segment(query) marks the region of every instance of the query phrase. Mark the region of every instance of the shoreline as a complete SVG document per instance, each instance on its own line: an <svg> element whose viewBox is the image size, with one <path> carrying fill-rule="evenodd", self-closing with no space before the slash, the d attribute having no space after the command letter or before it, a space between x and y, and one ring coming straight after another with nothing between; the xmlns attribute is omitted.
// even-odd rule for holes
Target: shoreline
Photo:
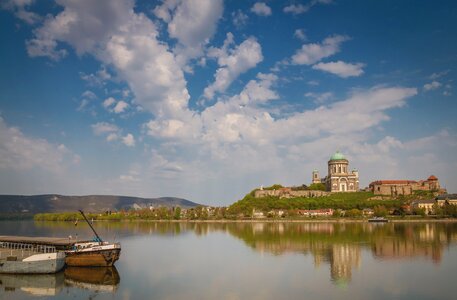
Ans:
<svg viewBox="0 0 457 300"><path fill-rule="evenodd" d="M308 220L286 219L261 219L239 220L232 220L228 219L220 220L155 220L133 219L123 219L119 220L94 220L94 222L108 222L129 223L133 223L137 222L142 223L371 223L366 219L312 219ZM457 223L457 218L450 218L448 219L412 219L408 220L402 219L386 219L389 221L385 223ZM41 220L34 220L34 222L73 222L71 221L63 221Z"/></svg>

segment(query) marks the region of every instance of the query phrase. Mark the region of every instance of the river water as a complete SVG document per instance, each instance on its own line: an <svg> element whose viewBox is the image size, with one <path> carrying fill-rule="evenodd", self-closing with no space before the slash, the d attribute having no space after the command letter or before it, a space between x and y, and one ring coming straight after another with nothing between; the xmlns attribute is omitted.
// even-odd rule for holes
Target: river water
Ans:
<svg viewBox="0 0 457 300"><path fill-rule="evenodd" d="M455 276L457 272L457 223L397 223L379 224L357 223L200 223L96 222L95 227L103 239L120 241L122 245L121 257L114 269L99 268L91 269L79 269L69 268L55 275L10 275L0 274L0 299L30 299L34 298L75 299L336 299L456 299L457 295ZM59 237L73 235L83 239L92 237L89 227L81 222L75 227L73 223L21 221L0 221L0 235L54 236Z"/></svg>

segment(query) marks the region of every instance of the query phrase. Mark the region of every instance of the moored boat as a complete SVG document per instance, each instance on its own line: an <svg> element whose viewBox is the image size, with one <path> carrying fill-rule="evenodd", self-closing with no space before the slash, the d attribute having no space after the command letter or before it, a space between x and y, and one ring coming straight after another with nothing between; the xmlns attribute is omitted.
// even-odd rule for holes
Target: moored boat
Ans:
<svg viewBox="0 0 457 300"><path fill-rule="evenodd" d="M95 235L94 241L76 242L72 247L72 248L65 251L66 255L66 263L68 266L81 267L108 267L113 266L120 256L121 247L120 243L110 243L102 240L86 217L83 211L79 210L81 214Z"/></svg>
<svg viewBox="0 0 457 300"><path fill-rule="evenodd" d="M368 219L368 222L377 223L387 223L388 221L389 220L383 217L376 217Z"/></svg>
<svg viewBox="0 0 457 300"><path fill-rule="evenodd" d="M95 241L93 242L85 242L75 243L72 249L65 251L66 255L66 263L68 266L83 267L102 267L113 266L115 262L119 259L121 248L120 243L112 243L100 241Z"/></svg>
<svg viewBox="0 0 457 300"><path fill-rule="evenodd" d="M55 247L52 246L10 242L0 241L0 273L17 274L38 274L55 273L61 270L65 264L65 252L58 252Z"/></svg>

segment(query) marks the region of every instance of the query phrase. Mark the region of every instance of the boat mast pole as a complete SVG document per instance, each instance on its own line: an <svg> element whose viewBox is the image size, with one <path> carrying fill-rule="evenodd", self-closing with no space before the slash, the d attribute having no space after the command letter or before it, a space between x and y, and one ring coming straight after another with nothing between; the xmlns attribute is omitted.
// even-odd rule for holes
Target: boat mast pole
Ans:
<svg viewBox="0 0 457 300"><path fill-rule="evenodd" d="M83 211L81 210L79 210L79 211L84 218L87 223L90 227L95 235L97 237L98 241L102 242L102 240L97 233L91 224L86 217Z"/></svg>

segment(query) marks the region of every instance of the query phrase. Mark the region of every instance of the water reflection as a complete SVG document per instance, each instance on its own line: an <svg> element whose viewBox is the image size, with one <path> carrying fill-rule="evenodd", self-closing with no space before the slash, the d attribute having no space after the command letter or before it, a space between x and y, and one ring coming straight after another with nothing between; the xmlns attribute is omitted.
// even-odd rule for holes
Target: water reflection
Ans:
<svg viewBox="0 0 457 300"><path fill-rule="evenodd" d="M6 293L14 292L18 290L22 291L31 295L38 296L53 296L58 294L63 286L64 282L64 276L62 272L56 274L34 275L3 274L0 274L0 290ZM0 291L0 296L2 293Z"/></svg>
<svg viewBox="0 0 457 300"><path fill-rule="evenodd" d="M120 282L120 277L116 267L85 268L67 267L65 270L55 274L30 275L16 274L0 274L0 294L21 291L33 296L56 296L66 287L85 289L95 292L115 292Z"/></svg>
<svg viewBox="0 0 457 300"><path fill-rule="evenodd" d="M352 299L357 298L383 299L388 298L413 299L420 294L425 299L440 295L447 299L452 293L452 279L457 267L457 247L453 247L457 240L457 223L394 223L380 224L358 223L266 223L256 222L252 223L142 222L95 222L96 229L106 240L119 239L124 250L117 264L119 272L115 269L101 269L68 268L62 273L48 276L28 278L2 275L0 279L0 298L7 292L12 299L25 298L21 293L85 299L95 293L99 299L120 298L124 299L157 298L178 299L245 298L277 299L285 295L291 298L298 298L306 294L312 299L331 298ZM91 237L91 230L86 226L74 227L73 223L42 222L23 224L16 227L14 222L6 226L0 223L0 235L13 228L18 235L57 236L78 234L81 238ZM428 285L431 279L435 282L433 286Z"/></svg>
<svg viewBox="0 0 457 300"><path fill-rule="evenodd" d="M77 287L99 292L116 292L120 279L119 273L115 267L99 267L95 268L73 267L67 267L64 272L65 278L65 284L71 286Z"/></svg>
<svg viewBox="0 0 457 300"><path fill-rule="evenodd" d="M441 261L444 247L457 240L457 223L396 223L380 224L358 223L226 223L158 222L151 223L145 222L102 222L96 225L98 229L107 233L115 231L119 236L140 235L147 235L174 236L193 233L198 236L208 235L212 232L226 232L242 241L248 246L261 253L270 253L274 255L282 255L288 253L300 253L313 256L315 268L328 264L330 271L330 279L337 284L346 283L352 279L352 270L361 266L361 250L368 250L372 253L373 257L380 260L405 259L412 259L416 257L423 257L438 265ZM37 223L41 226L53 228L57 225L54 221L49 223ZM67 222L68 229L74 230ZM59 226L60 232L63 227Z"/></svg>

